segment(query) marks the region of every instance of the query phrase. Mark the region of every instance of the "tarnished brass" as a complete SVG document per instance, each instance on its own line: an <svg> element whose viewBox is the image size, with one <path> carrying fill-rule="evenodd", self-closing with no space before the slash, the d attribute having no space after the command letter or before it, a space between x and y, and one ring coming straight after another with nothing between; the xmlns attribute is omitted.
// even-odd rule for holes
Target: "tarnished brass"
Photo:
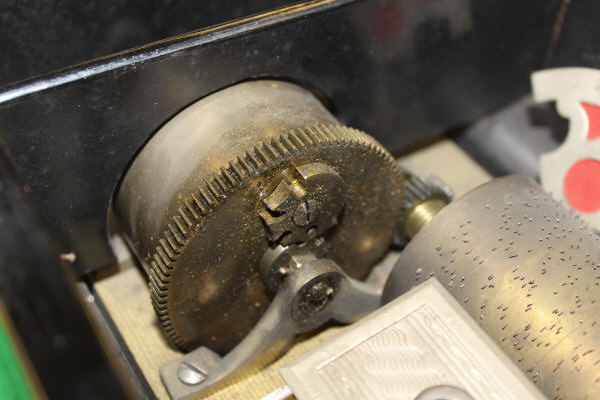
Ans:
<svg viewBox="0 0 600 400"><path fill-rule="evenodd" d="M550 399L600 399L600 250L598 237L577 214L557 203L532 180L520 177L506 177L483 185L445 207L419 231L405 249L388 280L384 292L384 301L389 301L428 278L436 277L513 361L527 374Z"/></svg>
<svg viewBox="0 0 600 400"><path fill-rule="evenodd" d="M433 219L436 214L452 200L453 192L451 188L434 175L426 175L413 170L409 165L402 165L406 178L404 182L404 194L403 209L405 217L405 223L400 231L395 235L393 241L395 245L402 248L412 239L423 226Z"/></svg>
<svg viewBox="0 0 600 400"><path fill-rule="evenodd" d="M333 167L319 162L315 162L291 167L285 170L277 177L261 192L260 197L265 209L259 212L269 231L269 241L277 242L284 246L296 243L303 243L322 235L331 227L338 224L338 219L343 209L343 193L344 183Z"/></svg>
<svg viewBox="0 0 600 400"><path fill-rule="evenodd" d="M392 234L402 223L403 177L392 157L371 137L362 132L342 126L310 92L290 83L275 81L251 81L227 88L201 100L182 111L157 132L135 159L123 180L116 199L116 212L122 223L123 233L138 256L149 277L152 302L166 334L183 350L203 345L222 354L230 350L248 333L268 307L273 296L266 286L257 266L266 250L277 245L319 240L320 255L334 261L351 277L361 279L388 248Z"/></svg>
<svg viewBox="0 0 600 400"><path fill-rule="evenodd" d="M406 219L405 229L405 233L408 238L412 239L423 226L433 219L433 218L441 209L447 205L447 203L440 199L431 199L419 204L411 210Z"/></svg>

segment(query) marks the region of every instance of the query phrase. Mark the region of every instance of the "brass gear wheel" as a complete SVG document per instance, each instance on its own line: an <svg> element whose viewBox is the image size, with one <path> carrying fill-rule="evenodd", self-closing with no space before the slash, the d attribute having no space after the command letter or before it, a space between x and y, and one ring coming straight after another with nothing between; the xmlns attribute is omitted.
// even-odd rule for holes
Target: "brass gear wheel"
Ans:
<svg viewBox="0 0 600 400"><path fill-rule="evenodd" d="M123 180L116 199L116 211L122 223L124 234L148 275L152 302L165 333L177 347L187 350L203 345L222 354L232 349L252 328L268 307L272 296L259 273L258 264L267 249L276 245L319 241L319 253L338 263L350 277L362 279L389 247L393 233L402 224L403 176L392 157L371 137L360 131L342 126L310 93L293 84L276 81L252 81L230 87L197 102L173 118L147 144L134 161Z"/></svg>

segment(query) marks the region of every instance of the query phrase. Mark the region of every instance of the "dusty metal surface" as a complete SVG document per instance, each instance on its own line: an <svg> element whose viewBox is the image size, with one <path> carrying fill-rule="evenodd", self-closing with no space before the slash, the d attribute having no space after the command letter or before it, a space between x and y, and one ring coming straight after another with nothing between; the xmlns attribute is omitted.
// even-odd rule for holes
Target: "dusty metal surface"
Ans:
<svg viewBox="0 0 600 400"><path fill-rule="evenodd" d="M161 377L172 400L185 400L208 394L218 389L223 388L244 376L255 373L274 360L290 347L297 335L314 330L329 320L334 320L344 323L353 322L377 309L381 303L382 285L378 286L351 279L331 260L316 257L307 248L289 249L291 271L282 283L268 309L255 326L233 350L222 358L206 347L200 347L178 359L161 367Z"/></svg>
<svg viewBox="0 0 600 400"><path fill-rule="evenodd" d="M230 351L250 330L269 306L271 297L258 270L258 263L267 249L291 230L285 229L273 237L274 228L267 217L286 217L299 229L293 241L302 241L314 229L324 241L320 254L334 261L352 278L362 279L388 248L392 234L401 222L402 176L393 158L366 134L341 126L316 98L296 85L275 81L252 81L226 89L196 103L179 114L157 133L135 160L122 183L117 200L117 213L123 222L124 233L138 254L149 276L153 303L166 334L181 348L188 349L203 345L219 353ZM328 199L332 192L343 207L320 207L326 220L311 217L298 224L298 207ZM290 196L271 197L271 186L283 182L282 174L290 178L281 190ZM287 200L297 208L279 209ZM314 162L328 168L315 168Z"/></svg>
<svg viewBox="0 0 600 400"><path fill-rule="evenodd" d="M133 267L123 268L124 264L132 263L130 254L125 245L115 246L115 251L119 256L121 271L94 283L95 295L103 303L123 338L140 370L155 394L160 399L169 399L158 372L161 366L182 356L169 346L163 334L148 297L146 277L143 271ZM461 195L491 178L458 147L451 141L446 139L414 152L403 159L403 165L408 164L425 173L434 173L450 185L457 196ZM207 398L217 400L227 400L245 398L261 398L284 384L278 373L278 369L307 351L315 345L330 337L342 328L330 327L309 338L301 337L293 347L275 362L258 373L241 379ZM389 254L383 262L391 268L397 257ZM386 273L380 281L385 281Z"/></svg>
<svg viewBox="0 0 600 400"><path fill-rule="evenodd" d="M575 213L558 204L532 180L520 177L506 177L482 186L447 206L414 237L396 265L384 292L384 299L390 300L426 279L435 276L514 362L552 399L596 399L600 393L600 357L597 346L600 339L600 327L597 323L600 312L600 276L598 272L600 257L598 238Z"/></svg>

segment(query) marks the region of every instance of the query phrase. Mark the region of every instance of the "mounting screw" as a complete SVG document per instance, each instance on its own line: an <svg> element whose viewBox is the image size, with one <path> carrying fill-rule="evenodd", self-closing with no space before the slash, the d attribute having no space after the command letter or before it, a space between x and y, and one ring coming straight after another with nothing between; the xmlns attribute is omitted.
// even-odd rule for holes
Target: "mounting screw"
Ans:
<svg viewBox="0 0 600 400"><path fill-rule="evenodd" d="M189 362L180 362L177 373L180 381L188 385L197 385L203 382L207 377L207 372L200 367Z"/></svg>
<svg viewBox="0 0 600 400"><path fill-rule="evenodd" d="M305 284L298 292L292 312L292 319L297 320L310 319L316 314L326 309L340 288L341 275L337 272L327 272L321 274ZM315 263L326 263L331 261L324 259L315 259Z"/></svg>
<svg viewBox="0 0 600 400"><path fill-rule="evenodd" d="M313 199L309 199L301 203L296 209L293 216L293 222L298 226L305 226L315 221L319 214L319 209L320 205L319 201Z"/></svg>
<svg viewBox="0 0 600 400"><path fill-rule="evenodd" d="M323 309L327 304L335 290L327 281L317 281L308 291L307 296L309 300L313 305L314 312L317 312Z"/></svg>

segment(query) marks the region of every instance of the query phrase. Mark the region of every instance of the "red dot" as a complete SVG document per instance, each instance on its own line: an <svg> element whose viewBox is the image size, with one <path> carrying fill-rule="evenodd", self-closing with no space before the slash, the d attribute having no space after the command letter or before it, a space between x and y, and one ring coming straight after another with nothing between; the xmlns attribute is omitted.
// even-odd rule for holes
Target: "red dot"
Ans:
<svg viewBox="0 0 600 400"><path fill-rule="evenodd" d="M585 159L577 162L570 168L566 175L563 187L566 199L571 206L578 211L584 213L592 213L600 210L600 162L593 159Z"/></svg>

